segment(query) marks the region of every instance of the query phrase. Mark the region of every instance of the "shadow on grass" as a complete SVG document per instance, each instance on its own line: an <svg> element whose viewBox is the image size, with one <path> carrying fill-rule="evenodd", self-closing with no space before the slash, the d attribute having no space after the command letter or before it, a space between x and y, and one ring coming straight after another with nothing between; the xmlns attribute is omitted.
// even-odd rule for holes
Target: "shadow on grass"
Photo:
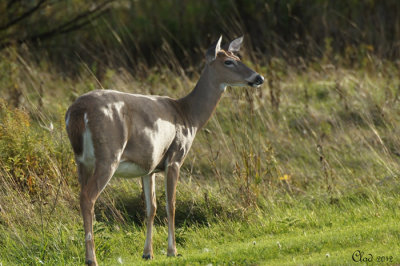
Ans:
<svg viewBox="0 0 400 266"><path fill-rule="evenodd" d="M193 194L189 191L180 191L177 196L176 204L175 223L177 227L194 225L207 226L212 223L223 219L236 220L240 220L244 219L243 214L240 210L234 209L230 206L227 206L227 201L216 197L204 192L204 194ZM99 199L96 205L95 210L96 220L107 223L133 223L139 226L143 225L145 220L145 205L143 193L136 191L133 193L123 193L117 192L111 196L106 196ZM157 211L155 221L155 225L167 225L167 219L165 197L164 191L157 194Z"/></svg>

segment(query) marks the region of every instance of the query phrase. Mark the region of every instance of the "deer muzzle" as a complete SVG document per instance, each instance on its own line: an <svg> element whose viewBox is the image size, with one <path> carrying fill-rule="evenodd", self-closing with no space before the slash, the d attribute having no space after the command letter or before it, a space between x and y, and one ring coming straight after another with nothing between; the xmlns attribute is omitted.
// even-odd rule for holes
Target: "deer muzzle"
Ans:
<svg viewBox="0 0 400 266"><path fill-rule="evenodd" d="M252 86L253 87L257 87L264 83L264 77L259 74L256 74L254 75L250 78L246 81L248 81L248 85Z"/></svg>

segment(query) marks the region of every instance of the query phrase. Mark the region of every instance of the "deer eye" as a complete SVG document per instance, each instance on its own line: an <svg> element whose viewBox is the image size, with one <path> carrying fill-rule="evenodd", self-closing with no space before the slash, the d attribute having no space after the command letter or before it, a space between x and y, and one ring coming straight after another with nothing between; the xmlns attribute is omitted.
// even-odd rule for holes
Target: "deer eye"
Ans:
<svg viewBox="0 0 400 266"><path fill-rule="evenodd" d="M231 60L228 60L224 61L224 64L227 66L233 66L234 64L235 63Z"/></svg>

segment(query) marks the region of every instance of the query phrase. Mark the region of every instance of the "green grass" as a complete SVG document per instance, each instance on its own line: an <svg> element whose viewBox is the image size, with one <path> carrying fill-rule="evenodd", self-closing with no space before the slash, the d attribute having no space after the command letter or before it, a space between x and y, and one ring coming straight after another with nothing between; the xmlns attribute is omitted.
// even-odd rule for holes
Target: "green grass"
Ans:
<svg viewBox="0 0 400 266"><path fill-rule="evenodd" d="M197 228L188 232L187 239L191 239L179 251L186 256L173 260L160 256L156 257L154 264L181 264L192 265L197 263L202 265L209 264L266 264L270 265L297 264L348 264L352 263L351 257L354 251L360 250L379 256L386 255L393 256L393 263L400 263L400 252L400 231L397 225L398 213L392 213L392 210L385 209L380 217L372 212L378 207L371 205L356 206L358 211L369 213L360 217L343 213L352 213L357 210L331 207L327 206L323 209L309 210L300 213L296 213L282 220L277 217L265 217L260 221L249 224L245 224L228 222L219 224L210 228ZM327 217L315 218L314 223L310 224L306 216L314 216L316 212ZM215 231L210 235L209 230Z"/></svg>
<svg viewBox="0 0 400 266"><path fill-rule="evenodd" d="M400 263L400 230L398 223L400 216L398 195L386 195L380 199L368 196L369 192L365 191L366 197L361 201L358 196L331 202L315 201L308 197L292 203L291 207L274 202L269 214L260 212L246 221L223 220L209 225L185 225L177 228L178 251L183 257L169 258L165 256L166 248L167 229L165 225L157 225L154 237L154 261L142 261L141 256L145 235L144 227L133 224L103 223L98 221L95 225L95 232L98 258L101 265L118 265L120 260L127 265L189 265L224 264L237 265L250 264L254 265L329 264L333 265L353 263L352 256L355 251L359 250L373 255L375 263L379 256L392 256L392 264ZM73 220L66 224L60 223L47 225L42 234L36 234L37 238L31 237L35 233L26 228L18 233L24 240L24 245L16 239L14 233L0 230L2 248L0 254L3 265L24 264L40 265L42 260L47 265L75 265L83 262L84 257L83 236L80 221Z"/></svg>

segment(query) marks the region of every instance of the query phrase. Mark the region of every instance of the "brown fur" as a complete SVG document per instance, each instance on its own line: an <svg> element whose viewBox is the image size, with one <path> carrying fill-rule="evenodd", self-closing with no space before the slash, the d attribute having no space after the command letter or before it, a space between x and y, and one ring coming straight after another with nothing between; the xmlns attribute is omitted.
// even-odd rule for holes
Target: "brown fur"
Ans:
<svg viewBox="0 0 400 266"><path fill-rule="evenodd" d="M74 105L72 109L71 107L66 114L66 119L69 115L69 119L67 129L68 136L75 155L81 155L83 151L83 139L82 135L85 129L84 118L85 108L78 106Z"/></svg>

